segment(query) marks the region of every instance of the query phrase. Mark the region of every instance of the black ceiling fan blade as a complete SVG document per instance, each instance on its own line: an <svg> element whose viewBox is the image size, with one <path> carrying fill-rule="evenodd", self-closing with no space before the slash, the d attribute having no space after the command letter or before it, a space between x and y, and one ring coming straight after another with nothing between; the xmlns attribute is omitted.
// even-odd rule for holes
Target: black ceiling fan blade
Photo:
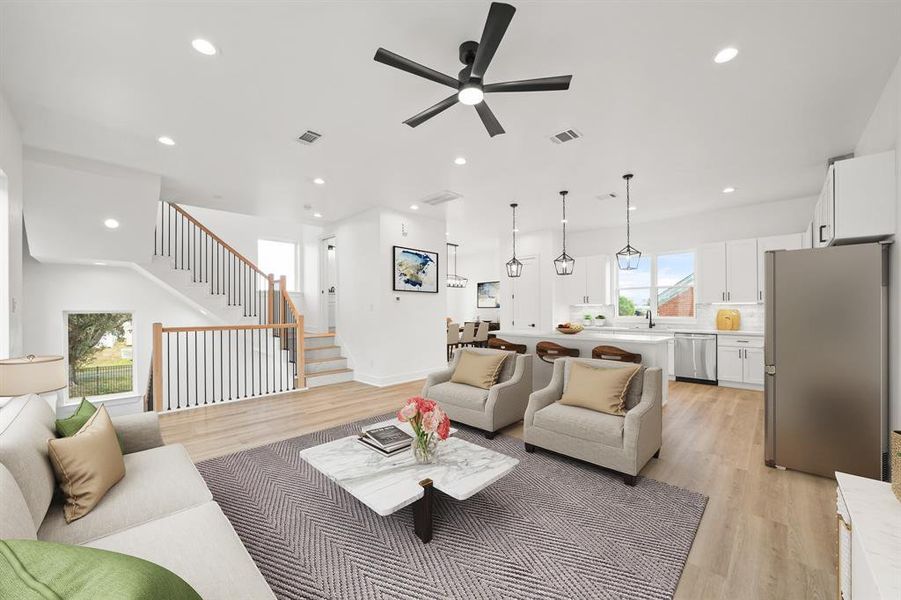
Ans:
<svg viewBox="0 0 901 600"><path fill-rule="evenodd" d="M476 110L491 137L505 133L505 131L493 113L484 101L483 101L475 105Z"/></svg>
<svg viewBox="0 0 901 600"><path fill-rule="evenodd" d="M444 85L455 89L459 89L459 81L455 78L439 72L394 53L383 48L379 48L374 56L374 60L387 65Z"/></svg>
<svg viewBox="0 0 901 600"><path fill-rule="evenodd" d="M488 84L483 86L484 93L495 92L528 92L568 90L573 75L566 75L505 82Z"/></svg>
<svg viewBox="0 0 901 600"><path fill-rule="evenodd" d="M458 102L458 99L456 93L430 107L416 115L403 122L411 127L415 127L449 108Z"/></svg>
<svg viewBox="0 0 901 600"><path fill-rule="evenodd" d="M476 79L482 79L511 21L516 9L510 5L502 3L492 2L471 70L471 76Z"/></svg>

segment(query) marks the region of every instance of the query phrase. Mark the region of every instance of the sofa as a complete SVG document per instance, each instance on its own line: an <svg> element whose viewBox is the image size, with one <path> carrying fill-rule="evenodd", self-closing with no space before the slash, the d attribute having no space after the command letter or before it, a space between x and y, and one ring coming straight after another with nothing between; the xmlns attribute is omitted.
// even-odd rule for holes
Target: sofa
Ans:
<svg viewBox="0 0 901 600"><path fill-rule="evenodd" d="M456 348L449 368L428 375L421 396L436 401L452 420L483 430L488 439L492 439L499 429L519 421L523 418L532 388L532 356L509 351L479 348ZM495 385L488 389L484 389L450 381L463 352L482 354L502 354L506 355Z"/></svg>
<svg viewBox="0 0 901 600"><path fill-rule="evenodd" d="M555 360L552 378L547 387L531 394L525 415L523 436L526 451L533 452L538 447L620 472L628 485L635 485L637 475L653 456L658 458L662 443L662 370L658 368L644 368L643 376L636 375L627 391L625 416L619 416L560 403L574 363L579 362L598 368L628 368L636 365L618 361L571 358L567 357Z"/></svg>
<svg viewBox="0 0 901 600"><path fill-rule="evenodd" d="M47 402L35 395L16 397L0 410L0 539L32 539L92 547L135 556L165 567L185 580L205 600L230 599L255 600L275 597L201 477L183 446L163 444L156 412L114 418L113 423L123 449L126 476L109 490L94 509L82 518L67 524L63 514L63 505L48 456L47 439L55 437L55 417Z"/></svg>

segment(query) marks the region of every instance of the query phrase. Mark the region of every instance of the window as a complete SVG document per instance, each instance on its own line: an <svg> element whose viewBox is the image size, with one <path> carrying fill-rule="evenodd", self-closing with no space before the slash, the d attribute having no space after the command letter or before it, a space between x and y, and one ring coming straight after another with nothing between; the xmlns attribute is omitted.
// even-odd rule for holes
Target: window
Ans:
<svg viewBox="0 0 901 600"><path fill-rule="evenodd" d="M297 247L295 243L269 240L258 240L258 266L266 273L275 275L276 279L282 276L286 276L286 286L288 291L297 291Z"/></svg>
<svg viewBox="0 0 901 600"><path fill-rule="evenodd" d="M618 297L617 316L622 317L645 317L648 310L652 310L658 318L695 318L694 272L695 256L694 252L680 252L654 256L642 255L638 269L630 271L618 270Z"/></svg>
<svg viewBox="0 0 901 600"><path fill-rule="evenodd" d="M69 378L68 392L70 398L134 392L133 324L131 313L67 313L67 331Z"/></svg>

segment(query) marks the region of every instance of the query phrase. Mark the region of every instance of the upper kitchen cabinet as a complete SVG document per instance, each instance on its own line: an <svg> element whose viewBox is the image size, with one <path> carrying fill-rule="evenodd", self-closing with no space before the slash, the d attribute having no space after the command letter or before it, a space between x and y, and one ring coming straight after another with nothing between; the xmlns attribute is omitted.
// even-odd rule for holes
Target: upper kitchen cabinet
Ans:
<svg viewBox="0 0 901 600"><path fill-rule="evenodd" d="M610 304L610 262L608 256L596 255L597 256L577 257L573 274L556 278L561 282L561 291L565 304L571 305L590 304Z"/></svg>
<svg viewBox="0 0 901 600"><path fill-rule="evenodd" d="M747 239L701 245L698 251L698 298L700 303L733 302L756 302L758 297L757 246L757 239Z"/></svg>
<svg viewBox="0 0 901 600"><path fill-rule="evenodd" d="M757 250L758 254L757 263L757 301L762 302L764 298L765 283L765 268L764 253L768 251L783 250L791 250L802 249L810 246L805 243L805 236L810 236L810 227L806 232L799 234L790 234L760 238L757 239Z"/></svg>
<svg viewBox="0 0 901 600"><path fill-rule="evenodd" d="M895 152L882 153L838 161L829 168L826 180L815 209L813 228L814 247L878 240L895 234L896 195Z"/></svg>

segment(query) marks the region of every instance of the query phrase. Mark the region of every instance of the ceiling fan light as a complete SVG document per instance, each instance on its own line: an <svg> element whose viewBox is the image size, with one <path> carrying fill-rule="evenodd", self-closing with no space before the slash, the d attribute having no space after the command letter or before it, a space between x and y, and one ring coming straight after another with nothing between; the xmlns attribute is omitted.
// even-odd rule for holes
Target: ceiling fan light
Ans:
<svg viewBox="0 0 901 600"><path fill-rule="evenodd" d="M466 84L458 91L458 99L462 104L469 105L475 105L481 103L484 98L484 94L480 86L473 84Z"/></svg>

